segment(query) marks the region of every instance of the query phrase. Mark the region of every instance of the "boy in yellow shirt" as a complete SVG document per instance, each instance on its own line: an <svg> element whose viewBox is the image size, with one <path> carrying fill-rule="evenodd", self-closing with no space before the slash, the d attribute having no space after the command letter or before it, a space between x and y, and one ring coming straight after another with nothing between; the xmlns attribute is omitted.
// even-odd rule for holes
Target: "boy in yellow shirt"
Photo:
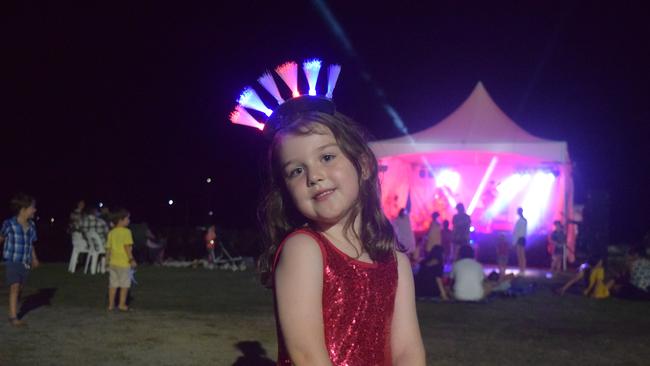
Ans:
<svg viewBox="0 0 650 366"><path fill-rule="evenodd" d="M137 263L134 259L132 251L133 243L132 233L127 227L130 222L130 215L127 210L121 209L114 213L112 221L115 226L108 234L106 246L106 257L108 261L109 283L109 299L108 310L112 311L114 307L116 293L118 288L120 289L118 310L123 311L130 310L126 304L127 292L131 285L130 273L130 269L136 267Z"/></svg>

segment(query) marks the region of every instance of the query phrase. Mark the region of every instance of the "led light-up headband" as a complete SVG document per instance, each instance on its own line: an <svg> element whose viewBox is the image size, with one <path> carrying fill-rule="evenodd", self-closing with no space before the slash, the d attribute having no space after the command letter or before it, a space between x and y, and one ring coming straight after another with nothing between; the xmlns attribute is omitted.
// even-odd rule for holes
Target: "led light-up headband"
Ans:
<svg viewBox="0 0 650 366"><path fill-rule="evenodd" d="M291 61L278 66L274 70L284 82L291 92L291 97L285 100L282 96L272 74L267 71L257 80L264 88L278 103L274 110L270 109L262 100L255 90L249 86L244 89L237 100L238 104L228 118L233 123L257 128L270 136L276 131L290 124L298 114L310 111L315 111L334 114L336 109L332 99L333 92L341 69L340 65L330 65L328 69L328 79L326 95L317 95L317 83L322 64L321 60L313 59L304 61L302 65L309 89L306 94L301 94L298 85L298 63ZM247 109L255 110L266 116L261 122L250 114Z"/></svg>

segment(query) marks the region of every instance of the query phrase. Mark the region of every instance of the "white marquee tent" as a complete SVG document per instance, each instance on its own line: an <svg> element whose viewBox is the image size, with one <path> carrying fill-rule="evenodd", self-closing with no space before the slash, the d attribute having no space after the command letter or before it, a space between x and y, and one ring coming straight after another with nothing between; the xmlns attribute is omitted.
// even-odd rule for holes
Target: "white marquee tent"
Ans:
<svg viewBox="0 0 650 366"><path fill-rule="evenodd" d="M451 219L455 202L463 202L468 209L472 204L473 219L477 224L484 221L477 229L486 231L511 229L515 218L512 214L518 205L528 206L528 214L537 217L539 230L548 230L553 220L567 221L572 212L573 190L570 159L566 142L543 139L532 135L520 127L496 105L480 81L470 95L456 110L443 120L422 131L400 137L372 142L371 147L379 160L382 189L382 203L387 216L392 219L403 206L410 200L412 222L415 230L422 231L428 227L431 213L438 210L444 218ZM522 191L513 195L508 178L514 174L535 176L540 171L553 172L546 189L542 183L535 183L535 177L517 188ZM509 202L502 202L501 212L492 212L494 217L483 220L495 201L499 201L499 195L509 195ZM535 197L541 198L548 196L546 203L536 201ZM449 171L455 172L451 180L447 178Z"/></svg>

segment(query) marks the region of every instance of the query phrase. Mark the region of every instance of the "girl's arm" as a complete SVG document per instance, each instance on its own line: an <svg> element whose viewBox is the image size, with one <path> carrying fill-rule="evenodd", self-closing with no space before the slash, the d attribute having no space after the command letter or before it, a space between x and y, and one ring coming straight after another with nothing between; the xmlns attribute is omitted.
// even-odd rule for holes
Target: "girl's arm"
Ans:
<svg viewBox="0 0 650 366"><path fill-rule="evenodd" d="M322 306L323 272L323 262L320 248L313 238L305 234L298 234L289 238L284 244L275 273L275 288L279 321L287 350L294 365L300 366L305 365L332 365L325 345Z"/></svg>
<svg viewBox="0 0 650 366"><path fill-rule="evenodd" d="M397 252L398 282L395 302L395 306L391 328L391 341L392 365L425 366L425 354L416 313L415 299L413 277L409 261L405 254Z"/></svg>

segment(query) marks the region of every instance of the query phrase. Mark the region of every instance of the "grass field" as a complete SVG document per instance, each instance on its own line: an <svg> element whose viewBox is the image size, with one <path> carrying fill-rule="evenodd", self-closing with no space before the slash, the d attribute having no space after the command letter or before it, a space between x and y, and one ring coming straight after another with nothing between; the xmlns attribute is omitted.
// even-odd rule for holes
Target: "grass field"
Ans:
<svg viewBox="0 0 650 366"><path fill-rule="evenodd" d="M0 326L0 365L266 365L276 358L276 344L271 293L259 285L253 272L230 272L190 268L140 267L137 274L138 285L133 289L132 313L107 313L105 301L106 277L66 273L64 264L46 264L31 273L23 299L23 308L28 327L15 329L6 322ZM538 280L538 290L532 295L518 298L496 299L484 304L418 303L419 319L430 365L650 365L650 304L612 299L597 301L574 295L559 297L551 293L552 281ZM6 312L7 286L0 288L0 304ZM4 267L0 266L0 277L4 283Z"/></svg>

